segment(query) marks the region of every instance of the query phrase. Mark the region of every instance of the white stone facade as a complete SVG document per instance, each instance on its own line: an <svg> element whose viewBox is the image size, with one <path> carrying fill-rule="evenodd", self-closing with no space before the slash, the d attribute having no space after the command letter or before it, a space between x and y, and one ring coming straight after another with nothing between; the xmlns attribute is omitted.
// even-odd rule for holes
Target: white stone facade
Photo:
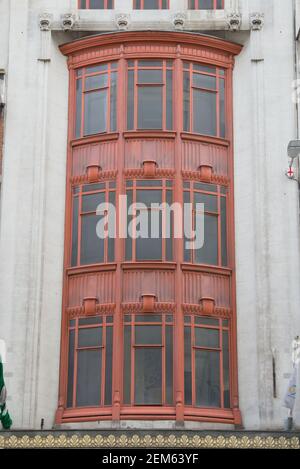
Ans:
<svg viewBox="0 0 300 469"><path fill-rule="evenodd" d="M0 221L0 338L5 340L7 347L6 380L9 396L7 403L14 422L14 428L38 429L43 418L45 430L53 428L58 395L64 236L65 186L68 112L68 72L65 58L58 49L59 45L90 33L120 30L120 19L128 19L127 30L147 29L195 31L215 35L243 44L244 48L237 58L234 73L235 196L239 387L240 407L245 430L275 430L283 428L287 412L282 403L291 370L291 342L300 332L300 272L298 183L284 176L288 163L286 149L288 142L299 135L299 117L296 104L292 101L293 83L296 78L297 52L296 32L299 28L300 0L225 0L225 11L187 11L187 0L170 0L170 10L154 11L132 11L132 0L115 0L115 11L77 10L77 0L0 0L0 67L6 74L5 126ZM122 422L121 427L169 428L175 424L167 422L146 423ZM78 428L100 428L109 424L103 423L72 425ZM211 424L189 423L186 428L212 428ZM273 387L273 370L276 375L276 396ZM296 416L296 423L300 428L300 418Z"/></svg>

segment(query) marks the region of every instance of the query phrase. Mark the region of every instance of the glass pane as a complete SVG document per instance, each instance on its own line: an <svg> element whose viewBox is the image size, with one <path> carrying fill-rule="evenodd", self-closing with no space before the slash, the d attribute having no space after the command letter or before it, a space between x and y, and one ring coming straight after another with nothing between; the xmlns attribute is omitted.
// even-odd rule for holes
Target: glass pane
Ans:
<svg viewBox="0 0 300 469"><path fill-rule="evenodd" d="M116 122L117 118L117 108L116 110L117 104L117 74L118 73L115 72L111 73L111 78L110 99L110 108L111 106L110 113L111 113L110 118L110 131L114 132L115 131L116 131L117 126Z"/></svg>
<svg viewBox="0 0 300 469"><path fill-rule="evenodd" d="M224 79L219 79L219 85L220 91L219 95L220 103L220 136L223 138L225 138L226 131L225 122L225 83Z"/></svg>
<svg viewBox="0 0 300 469"><path fill-rule="evenodd" d="M212 92L208 92L200 90L194 89L193 92L193 131L197 133L208 135L216 135L216 93Z"/></svg>
<svg viewBox="0 0 300 469"><path fill-rule="evenodd" d="M89 135L107 131L107 89L93 92L89 92L85 94L85 108L84 131L84 135Z"/></svg>
<svg viewBox="0 0 300 469"><path fill-rule="evenodd" d="M204 88L216 90L216 77L213 77L208 75L204 75L197 73L193 73L193 86L201 88Z"/></svg>
<svg viewBox="0 0 300 469"><path fill-rule="evenodd" d="M163 83L163 77L162 70L150 69L146 69L148 70L139 70L138 73L138 83L142 83L141 84L145 83L149 84L150 83Z"/></svg>
<svg viewBox="0 0 300 469"><path fill-rule="evenodd" d="M162 185L162 181L160 180L137 180L136 183L137 187L161 187Z"/></svg>
<svg viewBox="0 0 300 469"><path fill-rule="evenodd" d="M108 65L107 63L103 63L105 64L101 64L92 66L86 68L86 74L101 72L107 71L108 69Z"/></svg>
<svg viewBox="0 0 300 469"><path fill-rule="evenodd" d="M96 231L97 224L101 218L93 215L82 216L82 223L81 256L81 264L90 264L95 263L104 262L104 240L99 238Z"/></svg>
<svg viewBox="0 0 300 469"><path fill-rule="evenodd" d="M97 317L84 318L80 318L79 321L79 326L88 325L102 324L103 322L103 318L100 316L95 316Z"/></svg>
<svg viewBox="0 0 300 469"><path fill-rule="evenodd" d="M205 264L218 265L218 220L216 216L205 215L204 222L204 244L202 248L195 251L196 262Z"/></svg>
<svg viewBox="0 0 300 469"><path fill-rule="evenodd" d="M82 192L90 192L98 190L104 190L105 188L105 183L95 183L97 184L92 184L84 185L82 188Z"/></svg>
<svg viewBox="0 0 300 469"><path fill-rule="evenodd" d="M75 135L78 139L81 135L81 124L82 118L81 120L82 110L82 79L77 79L76 82L76 118L75 131Z"/></svg>
<svg viewBox="0 0 300 469"><path fill-rule="evenodd" d="M214 326L219 326L219 319L215 319L207 317L202 317L196 316L195 319L195 324L200 324Z"/></svg>
<svg viewBox="0 0 300 469"><path fill-rule="evenodd" d="M78 353L77 380L76 406L99 406L101 399L101 378L102 356L102 350L80 350Z"/></svg>
<svg viewBox="0 0 300 469"><path fill-rule="evenodd" d="M79 8L84 9L86 8L86 0L80 0L80 3Z"/></svg>
<svg viewBox="0 0 300 469"><path fill-rule="evenodd" d="M226 199L223 197L221 197L221 246L222 260L222 264L223 266L227 266L228 262L227 253L227 216L226 203Z"/></svg>
<svg viewBox="0 0 300 469"><path fill-rule="evenodd" d="M155 323L156 322L161 323L162 321L162 316L160 315L155 315L151 313L151 314L140 315L136 315L135 317L135 321L136 323L141 322L151 322Z"/></svg>
<svg viewBox="0 0 300 469"><path fill-rule="evenodd" d="M224 330L223 335L223 375L224 397L224 407L226 408L230 408L230 385L229 364L229 349L228 336L228 332Z"/></svg>
<svg viewBox="0 0 300 469"><path fill-rule="evenodd" d="M216 74L216 67L212 66L205 65L197 63L194 63L193 65L193 69L196 71L204 72L209 73Z"/></svg>
<svg viewBox="0 0 300 469"><path fill-rule="evenodd" d="M111 327L107 327L106 330L106 353L105 376L105 405L111 405L112 401L112 364L113 342L113 328Z"/></svg>
<svg viewBox="0 0 300 469"><path fill-rule="evenodd" d="M124 375L123 379L124 391L124 396L123 396L125 405L126 404L130 404L131 402L130 394L131 384L131 326L125 326L124 329Z"/></svg>
<svg viewBox="0 0 300 469"><path fill-rule="evenodd" d="M144 9L158 9L159 7L159 0L144 0Z"/></svg>
<svg viewBox="0 0 300 469"><path fill-rule="evenodd" d="M115 257L115 237L109 236L108 239L108 260L109 262L113 262ZM114 235L115 236L116 232L116 227L115 223L116 221L114 216L113 213L109 212L109 220L112 231ZM115 192L110 192L109 195L109 203L116 207L115 200Z"/></svg>
<svg viewBox="0 0 300 469"><path fill-rule="evenodd" d="M155 260L160 261L162 258L162 239L141 238L137 238L136 241L136 260L140 261L147 260Z"/></svg>
<svg viewBox="0 0 300 469"><path fill-rule="evenodd" d="M140 405L162 405L162 350L159 348L137 348L135 351L135 404Z"/></svg>
<svg viewBox="0 0 300 469"><path fill-rule="evenodd" d="M218 348L219 346L219 330L212 329L208 329L196 327L195 330L195 344L196 346L212 348Z"/></svg>
<svg viewBox="0 0 300 469"><path fill-rule="evenodd" d="M75 335L75 330L71 330L69 333L69 341L68 362L68 378L67 399L67 407L72 407L73 403L73 394L74 372L74 357Z"/></svg>
<svg viewBox="0 0 300 469"><path fill-rule="evenodd" d="M165 241L166 245L166 260L168 261L172 261L173 259L173 235L174 217L172 212L169 219L166 219L166 223L170 225L170 236L165 238L167 239ZM166 203L171 206L172 202L172 191L168 190L166 192ZM167 237L167 232L166 235Z"/></svg>
<svg viewBox="0 0 300 469"><path fill-rule="evenodd" d="M133 219L133 215L128 215L128 219L127 236L125 240L125 259L128 261L132 259L132 243L133 241L129 233L129 232L128 228L131 223ZM128 208L132 205L133 201L133 192L132 190L128 190L126 191L127 199L127 211L128 213Z"/></svg>
<svg viewBox="0 0 300 469"><path fill-rule="evenodd" d="M153 345L151 344L161 345L162 343L162 327L158 325L147 325L145 326L135 326L135 344L137 345L144 344Z"/></svg>
<svg viewBox="0 0 300 469"><path fill-rule="evenodd" d="M183 93L183 127L184 131L189 131L190 129L190 72L184 72L183 83L183 88L184 86Z"/></svg>
<svg viewBox="0 0 300 469"><path fill-rule="evenodd" d="M173 404L173 327L171 326L166 326L166 365L165 363L166 369L166 403L169 404Z"/></svg>
<svg viewBox="0 0 300 469"><path fill-rule="evenodd" d="M195 192L194 197L195 209L197 209L196 203L197 204L204 204L204 210L207 212L218 212L217 196L204 194ZM200 211L200 206L199 209Z"/></svg>
<svg viewBox="0 0 300 469"><path fill-rule="evenodd" d="M173 72L169 70L167 70L166 75L167 73L166 94L166 126L167 130L171 130L173 127L173 76Z"/></svg>
<svg viewBox="0 0 300 469"><path fill-rule="evenodd" d="M208 184L200 183L195 182L194 185L194 189L196 190L200 190L210 192L217 192L217 186L212 184Z"/></svg>
<svg viewBox="0 0 300 469"><path fill-rule="evenodd" d="M97 327L95 328L89 328L79 329L78 332L78 347L86 347L101 346L102 344L102 337L103 331L102 327Z"/></svg>
<svg viewBox="0 0 300 469"><path fill-rule="evenodd" d="M196 9L196 5L195 4L196 0L189 0L188 8L191 9Z"/></svg>
<svg viewBox="0 0 300 469"><path fill-rule="evenodd" d="M163 64L162 60L138 60L138 66L141 67L162 67L163 65Z"/></svg>
<svg viewBox="0 0 300 469"><path fill-rule="evenodd" d="M200 407L220 407L220 365L219 352L211 351L195 350L195 381L196 401L196 405Z"/></svg>
<svg viewBox="0 0 300 469"><path fill-rule="evenodd" d="M96 212L97 208L98 207L100 203L105 203L105 194L103 191L102 193L98 193L89 195L84 195L82 198L82 212Z"/></svg>
<svg viewBox="0 0 300 469"><path fill-rule="evenodd" d="M86 77L85 82L85 89L86 91L94 89L99 88L107 87L108 83L108 75L106 74L100 74L102 75L89 76L91 77Z"/></svg>
<svg viewBox="0 0 300 469"><path fill-rule="evenodd" d="M162 129L162 86L148 86L144 87L138 87L138 127L141 129Z"/></svg>
<svg viewBox="0 0 300 469"><path fill-rule="evenodd" d="M75 266L77 265L78 245L78 211L79 201L78 197L74 197L73 200L73 215L72 236L72 249L71 266Z"/></svg>
<svg viewBox="0 0 300 469"><path fill-rule="evenodd" d="M134 71L129 69L128 74L128 80L127 101L127 129L131 131L134 127Z"/></svg>
<svg viewBox="0 0 300 469"><path fill-rule="evenodd" d="M107 0L107 9L113 9L114 7L114 0Z"/></svg>
<svg viewBox="0 0 300 469"><path fill-rule="evenodd" d="M223 8L223 4L224 0L217 0L217 9L222 9Z"/></svg>
<svg viewBox="0 0 300 469"><path fill-rule="evenodd" d="M105 0L90 0L90 9L104 9L104 6Z"/></svg>
<svg viewBox="0 0 300 469"><path fill-rule="evenodd" d="M152 203L156 203L161 204L162 202L162 190L147 190L143 189L145 190L137 190L136 193L136 201L144 204L148 207L150 207ZM154 181L159 183L161 182L159 181Z"/></svg>
<svg viewBox="0 0 300 469"><path fill-rule="evenodd" d="M192 405L192 376L191 353L191 327L185 327L184 330L184 385L185 405Z"/></svg>
<svg viewBox="0 0 300 469"><path fill-rule="evenodd" d="M198 0L199 4L199 9L214 9L214 0Z"/></svg>

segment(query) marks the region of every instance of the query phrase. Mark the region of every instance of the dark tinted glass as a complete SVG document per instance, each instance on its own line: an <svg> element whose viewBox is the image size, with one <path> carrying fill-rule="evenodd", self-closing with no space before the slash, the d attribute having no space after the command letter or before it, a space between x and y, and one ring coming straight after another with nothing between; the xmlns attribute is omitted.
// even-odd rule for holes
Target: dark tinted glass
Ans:
<svg viewBox="0 0 300 469"><path fill-rule="evenodd" d="M105 202L105 194L103 193L96 193L98 194L84 195L82 198L82 212L96 212L98 205Z"/></svg>
<svg viewBox="0 0 300 469"><path fill-rule="evenodd" d="M129 405L131 401L130 397L131 381L131 326L125 326L124 329L124 375L123 379L124 393L124 403Z"/></svg>
<svg viewBox="0 0 300 469"><path fill-rule="evenodd" d="M229 364L229 349L228 336L228 332L224 330L223 335L223 372L224 394L224 407L226 408L230 408L230 385Z"/></svg>
<svg viewBox="0 0 300 469"><path fill-rule="evenodd" d="M191 352L191 329L189 326L184 328L184 385L185 405L192 405L192 375Z"/></svg>
<svg viewBox="0 0 300 469"><path fill-rule="evenodd" d="M76 84L76 120L75 131L75 135L78 139L81 135L81 125L82 119L81 121L82 107L82 79L77 79Z"/></svg>
<svg viewBox="0 0 300 469"><path fill-rule="evenodd" d="M78 245L78 211L79 201L78 197L74 197L73 200L73 215L72 236L72 256L71 263L72 267L77 265Z"/></svg>
<svg viewBox="0 0 300 469"><path fill-rule="evenodd" d="M100 316L95 316L97 317L81 318L79 320L79 326L88 325L102 324L103 322L103 318Z"/></svg>
<svg viewBox="0 0 300 469"><path fill-rule="evenodd" d="M135 351L135 404L140 405L160 405L162 402L162 353L161 348L137 348Z"/></svg>
<svg viewBox="0 0 300 469"><path fill-rule="evenodd" d="M87 135L99 133L107 131L107 89L86 93L85 96L85 113L84 130L84 134Z"/></svg>
<svg viewBox="0 0 300 469"><path fill-rule="evenodd" d="M205 75L197 73L193 73L193 86L201 88L211 89L215 90L216 88L216 77L208 76L210 75Z"/></svg>
<svg viewBox="0 0 300 469"><path fill-rule="evenodd" d="M78 353L77 380L77 393L76 406L98 406L101 398L101 378L102 356L102 350L80 350Z"/></svg>
<svg viewBox="0 0 300 469"><path fill-rule="evenodd" d="M85 83L85 90L91 90L93 89L106 87L108 84L108 75L106 74L100 74L102 75L98 75L87 77L86 76Z"/></svg>
<svg viewBox="0 0 300 469"><path fill-rule="evenodd" d="M165 365L166 369L166 400L167 404L172 404L173 402L173 327L171 326L166 326L166 359L165 357L166 363Z"/></svg>
<svg viewBox="0 0 300 469"><path fill-rule="evenodd" d="M196 346L212 348L218 348L219 346L219 330L200 328L195 328L195 344Z"/></svg>
<svg viewBox="0 0 300 469"><path fill-rule="evenodd" d="M216 265L218 264L218 220L216 216L205 215L204 224L204 244L202 248L195 251L195 258L197 263L201 263L205 264Z"/></svg>
<svg viewBox="0 0 300 469"><path fill-rule="evenodd" d="M227 253L227 216L226 203L226 199L223 197L221 197L221 246L222 260L222 264L223 266L227 266L228 262Z"/></svg>
<svg viewBox="0 0 300 469"><path fill-rule="evenodd" d="M103 331L102 327L98 327L96 328L87 328L79 329L78 332L78 347L84 347L101 346L102 344L102 335Z"/></svg>
<svg viewBox="0 0 300 469"><path fill-rule="evenodd" d="M184 72L183 83L183 88L184 86L183 93L183 127L185 131L189 131L190 129L190 73L188 72Z"/></svg>
<svg viewBox="0 0 300 469"><path fill-rule="evenodd" d="M162 86L147 86L145 87L139 87L138 92L138 127L141 129L162 129Z"/></svg>
<svg viewBox="0 0 300 469"><path fill-rule="evenodd" d="M225 117L225 83L224 79L220 79L219 82L220 92L219 96L220 102L220 136L223 138L225 138L226 134Z"/></svg>
<svg viewBox="0 0 300 469"><path fill-rule="evenodd" d="M67 399L67 405L68 407L72 407L73 403L73 394L74 372L74 354L75 336L75 332L76 331L72 330L69 333L69 341L68 362L68 378Z"/></svg>
<svg viewBox="0 0 300 469"><path fill-rule="evenodd" d="M117 109L116 111L117 103L117 74L118 73L115 72L111 73L111 78L110 99L110 108L111 106L110 113L110 128L111 132L116 131L117 123L116 125L117 119Z"/></svg>
<svg viewBox="0 0 300 469"><path fill-rule="evenodd" d="M200 90L194 89L193 92L193 98L194 102L193 109L193 128L194 132L206 135L216 135L216 93L212 92L208 92Z"/></svg>
<svg viewBox="0 0 300 469"><path fill-rule="evenodd" d="M195 208L197 208L195 204L204 204L204 210L207 212L218 212L217 196L204 194L195 192L194 194L194 198ZM201 207L199 207L199 210L202 211Z"/></svg>
<svg viewBox="0 0 300 469"><path fill-rule="evenodd" d="M132 130L134 126L134 71L130 70L129 72L128 70L128 81L127 102L127 128L128 130Z"/></svg>
<svg viewBox="0 0 300 469"><path fill-rule="evenodd" d="M113 343L113 328L111 327L107 327L106 330L106 353L105 376L105 405L111 405L112 401L112 365Z"/></svg>
<svg viewBox="0 0 300 469"><path fill-rule="evenodd" d="M219 352L210 351L196 350L195 353L195 381L196 401L196 405L200 407L220 407L220 363Z"/></svg>
<svg viewBox="0 0 300 469"><path fill-rule="evenodd" d="M166 75L167 73L166 92L166 128L170 131L173 127L173 73L171 70L167 70Z"/></svg>
<svg viewBox="0 0 300 469"><path fill-rule="evenodd" d="M98 237L96 231L97 224L101 218L94 215L88 215L83 217L82 218L82 227L81 250L81 264L90 264L102 262L104 261L104 240Z"/></svg>
<svg viewBox="0 0 300 469"><path fill-rule="evenodd" d="M163 77L162 70L151 69L145 70L144 70L143 69L138 71L138 83L142 83L140 84L147 83L162 83L163 81Z"/></svg>
<svg viewBox="0 0 300 469"><path fill-rule="evenodd" d="M146 344L153 345L151 344L161 345L162 343L162 327L158 325L152 325L138 326L139 325L135 326L135 342L137 345L142 344Z"/></svg>
<svg viewBox="0 0 300 469"><path fill-rule="evenodd" d="M103 0L90 0L90 9L104 9L105 5L105 1Z"/></svg>
<svg viewBox="0 0 300 469"><path fill-rule="evenodd" d="M198 0L199 2L199 8L202 9L214 9L214 0Z"/></svg>

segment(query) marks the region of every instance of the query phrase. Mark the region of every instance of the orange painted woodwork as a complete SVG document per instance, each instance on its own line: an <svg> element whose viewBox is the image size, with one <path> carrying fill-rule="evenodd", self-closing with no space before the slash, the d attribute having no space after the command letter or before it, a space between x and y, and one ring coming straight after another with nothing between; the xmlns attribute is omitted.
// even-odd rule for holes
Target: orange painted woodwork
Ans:
<svg viewBox="0 0 300 469"><path fill-rule="evenodd" d="M198 34L142 31L105 34L80 39L60 47L62 53L67 56L70 76L64 271L59 400L56 423L69 422L128 419L145 420L189 420L241 424L238 397L235 283L232 97L232 73L235 55L241 51L241 45ZM173 202L183 203L184 197L209 199L214 204L205 215L216 231L216 260L210 264L197 252L191 259L185 257L183 239L172 239L169 255L163 242L161 259L140 259L137 242L132 243L132 254L124 239L118 237L113 245L106 240L99 244L99 259L91 263L89 251L85 252L85 229L94 213L89 207L85 208L87 193L96 194L105 201L115 200L118 210L118 197L128 192L136 197L137 181L159 182L163 194L171 194ZM221 363L228 359L228 383L224 378L221 364L219 389L220 404L209 407L199 405L195 381L192 385L190 401L185 383L185 330L195 342L204 331L210 331L220 341L214 350ZM133 332L140 327L144 312L161 332L161 342L144 346L154 349L157 357L162 357L162 403L140 404L134 384L139 345ZM138 82L138 71L147 69L147 60L163 79L158 85L162 98L162 116L161 129L139 128L139 113L138 102L143 84ZM78 372L82 358L92 352L92 357L102 357L102 370L99 379L99 404L80 405L82 392L78 378ZM215 135L197 132L197 108L193 96L200 100L206 91L214 105ZM91 92L107 103L107 112L98 125L101 131L89 133L89 115ZM83 340L87 330L101 330L102 342L87 346ZM195 379L196 362L203 350L191 341L191 372ZM190 110L184 114L184 80L189 81ZM171 369L166 345L171 336L174 343ZM125 371L126 358L124 350L127 345L131 360L128 378ZM134 78L133 97L128 96L130 69ZM129 128L128 103L132 99L132 128ZM229 343L228 358L224 351L224 339ZM166 105L171 101L173 105L171 118ZM131 331L130 341L125 334L125 326ZM111 359L112 382L107 371ZM168 78L173 84L170 93ZM117 234L121 228L117 219Z"/></svg>

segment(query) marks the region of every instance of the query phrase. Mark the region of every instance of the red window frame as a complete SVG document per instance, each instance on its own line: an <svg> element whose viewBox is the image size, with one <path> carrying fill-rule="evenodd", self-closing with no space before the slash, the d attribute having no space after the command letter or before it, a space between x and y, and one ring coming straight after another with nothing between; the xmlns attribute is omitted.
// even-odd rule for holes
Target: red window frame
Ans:
<svg viewBox="0 0 300 469"><path fill-rule="evenodd" d="M96 211L83 211L83 201L84 197L99 194L105 194L105 203L113 203L113 199L115 199L116 189L116 183L113 179L108 181L91 184L84 184L73 186L72 230L71 233L71 242L70 263L71 267L75 267L89 264L81 263L82 241L82 223L83 217L85 217L96 214ZM109 259L109 242L115 244L115 239L106 237L104 240L104 254L103 263L113 262L115 259ZM78 220L75 219L75 208L78 204ZM100 264L96 261L90 264ZM76 199L79 202L75 205ZM77 230L76 227L76 221L77 223Z"/></svg>
<svg viewBox="0 0 300 469"><path fill-rule="evenodd" d="M90 8L91 0L78 0L78 8L81 9L114 9L114 0L103 0L104 4L104 7L102 8ZM110 5L111 3L111 7Z"/></svg>
<svg viewBox="0 0 300 469"><path fill-rule="evenodd" d="M110 62L105 62L77 69L75 78L76 82L75 84L76 94L75 99L76 103L76 107L74 123L74 137L77 138L87 137L92 135L113 132L117 130L117 110L118 78L118 61L114 61ZM85 107L85 98L87 94L93 93L106 90L107 94L106 116L105 129L94 132L86 132L85 128L86 124ZM87 80L107 76L107 82L102 86L87 89ZM99 123L100 121L100 108L99 110ZM115 114L112 113L114 109Z"/></svg>
<svg viewBox="0 0 300 469"><path fill-rule="evenodd" d="M152 61L151 59L147 59L129 60L127 63L127 130L172 130L174 125L173 121L174 105L174 65L172 60L166 60L157 58L159 59L154 59L154 62L161 62L162 66L156 66L150 65ZM158 87L162 86L162 126L155 127L148 129L141 127L140 128L138 112L139 102L138 89L144 87ZM139 72L145 70L162 70L162 83L150 82L148 83L139 81ZM131 85L129 78L131 72L133 72L133 90L128 89ZM171 71L171 93L169 89L168 74ZM170 109L167 109L168 101L171 97L171 102ZM149 65L140 65L139 62L148 63ZM168 119L169 112L170 114Z"/></svg>
<svg viewBox="0 0 300 469"><path fill-rule="evenodd" d="M195 202L195 193L205 196L212 196L216 197L217 211L207 210L204 205L204 216L211 216L217 218L217 264L207 264L222 267L227 267L228 263L228 211L227 206L228 190L226 186L222 186L215 184L202 183L197 181L189 181L185 180L183 183L183 190L184 194L188 194L188 201L193 204L192 230L195 231L195 216L196 212L194 204ZM190 258L185 257L185 261L197 264L199 263L196 259L195 250L193 249L189 251L184 251L184 256L190 251ZM222 224L225 223L225 231L226 235L224 240L224 233ZM224 216L223 205L222 201L225 201L225 214Z"/></svg>
<svg viewBox="0 0 300 469"><path fill-rule="evenodd" d="M161 407L170 406L174 406L174 382L173 384L174 375L174 317L172 313L162 313L158 312L146 313L130 313L129 311L124 314L123 329L124 339L123 360L124 358L123 370L123 405L132 407L153 405ZM152 348L161 350L162 364L162 379L161 384L162 390L161 397L162 395L161 404L135 404L135 351L142 348ZM136 342L135 332L137 326L161 326L162 340L161 344L142 344ZM172 390L169 396L167 389L167 371L168 363L166 336L167 327L171 327L172 347L172 364L170 369L171 373ZM125 372L130 362L130 390L125 379ZM130 328L130 344L126 342L125 335L126 328ZM137 320L138 317L144 317L145 321ZM129 356L129 348L130 350L130 358L129 362L127 361ZM161 317L160 321L157 320L157 316Z"/></svg>
<svg viewBox="0 0 300 469"><path fill-rule="evenodd" d="M183 91L184 102L183 109L183 121L184 131L223 138L226 138L227 129L226 122L226 71L222 68L212 65L184 61L183 66L183 82L184 80ZM195 90L205 93L216 95L215 120L215 132L198 132L194 125L195 104L194 91ZM198 77L208 78L207 80L211 79L215 81L215 87L206 87L195 84L194 79L194 74Z"/></svg>
<svg viewBox="0 0 300 469"><path fill-rule="evenodd" d="M168 179L153 179L149 180L145 179L128 179L126 182L126 195L128 191L132 191L132 202L133 204L137 203L137 191L155 191L159 190L162 194L161 204L165 203L169 203L168 199L168 195L171 196L171 203L173 199L173 181ZM165 262L173 260L173 241L170 237L170 248L171 254L168 259L167 248L168 239L162 235L161 241L162 253L162 257L159 259L148 259L140 260L136 258L136 249L137 239L128 237L127 240L128 245L125 246L125 260L128 262L143 262L150 261ZM162 234L164 232L166 220L166 214L164 209L162 212ZM171 213L170 227L171 235L173 228L173 218ZM131 252L131 258L127 256L127 247L131 246L130 250ZM153 185L153 181L162 183L159 185ZM146 210L151 211L151 207ZM133 216L137 216L135 211Z"/></svg>
<svg viewBox="0 0 300 469"><path fill-rule="evenodd" d="M194 10L198 10L201 9L203 10L208 8L203 8L201 5L201 1L203 0L189 0L188 7L188 9ZM208 9L214 9L212 10L220 9L224 9L224 0L212 0L213 2L213 7Z"/></svg>
<svg viewBox="0 0 300 469"><path fill-rule="evenodd" d="M196 361L195 359L196 351L202 351L206 352L219 353L219 365L220 405L214 407L222 409L227 409L231 407L231 382L230 378L231 374L231 365L230 322L229 318L222 318L214 316L192 315L184 315L185 341L185 370L191 366L191 378L190 382L191 386L191 401L187 402L187 377L185 373L185 405L194 407L195 408L203 407L212 408L209 406L197 406L196 399ZM202 346L196 344L195 331L197 329L203 329L213 331L218 331L219 339L219 345L214 347L212 346ZM189 352L186 346L186 337L187 329L190 330L191 347L189 356ZM227 333L227 341L228 347L227 358L224 348L224 334ZM206 320L211 321L211 320L216 321L217 325L205 324ZM227 361L227 372L225 373L226 369L225 365L225 361ZM227 398L225 396L225 391L229 392ZM187 362L190 357L191 363Z"/></svg>
<svg viewBox="0 0 300 469"><path fill-rule="evenodd" d="M113 346L114 322L113 315L100 315L98 316L82 316L69 320L68 331L69 344L68 359L68 369L67 392L68 397L67 408L78 408L77 404L78 364L78 356L81 351L90 351L101 350L101 369L99 369L99 375L101 379L99 398L99 402L98 406L112 406L112 386ZM102 330L102 341L101 345L83 346L79 346L79 331L84 330L91 330L101 328ZM111 350L111 369L109 370L107 366L107 360L109 351L107 344L107 331L110 327L112 333ZM74 357L69 356L71 348L70 344L71 331L74 331ZM88 324L84 325L80 324L81 321L90 322L95 321L95 324ZM86 406L79 406L82 407L92 407L96 405L91 404Z"/></svg>
<svg viewBox="0 0 300 469"><path fill-rule="evenodd" d="M153 9L169 9L169 0L156 0L157 4L158 5L154 8L150 8ZM144 10L144 0L133 0L133 9ZM167 6L164 6L165 5Z"/></svg>

